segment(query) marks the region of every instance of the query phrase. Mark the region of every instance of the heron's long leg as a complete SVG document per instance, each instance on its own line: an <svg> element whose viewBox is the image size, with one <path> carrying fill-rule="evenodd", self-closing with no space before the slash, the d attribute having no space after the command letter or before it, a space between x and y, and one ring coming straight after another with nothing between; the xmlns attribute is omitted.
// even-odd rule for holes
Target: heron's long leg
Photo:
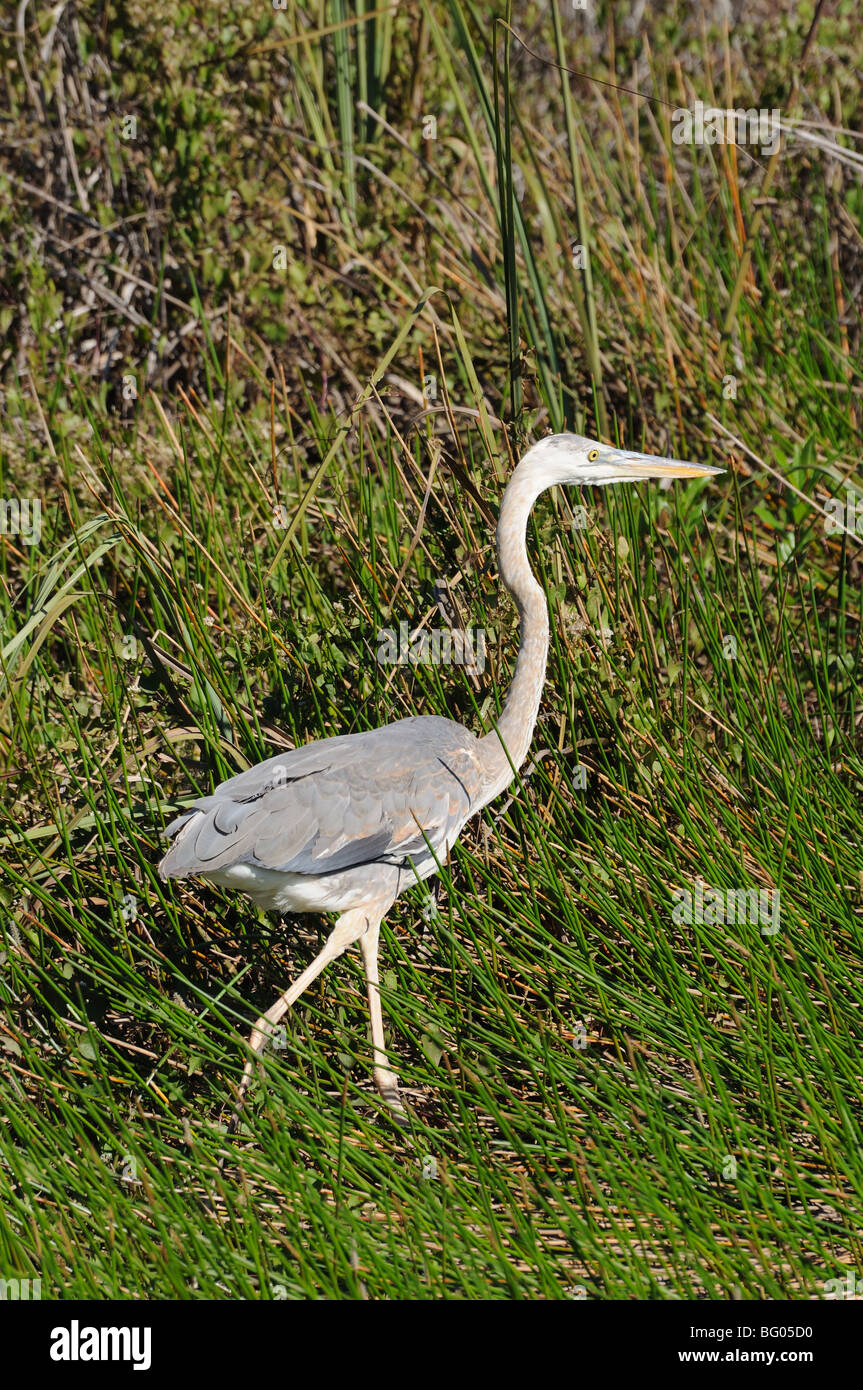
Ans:
<svg viewBox="0 0 863 1390"><path fill-rule="evenodd" d="M404 1114L404 1109L399 1095L397 1075L390 1069L386 1052L379 984L378 953L381 917L370 919L368 929L359 940L363 958L369 1004L374 1065L374 1080L379 1092L386 1103L394 1112Z"/></svg>
<svg viewBox="0 0 863 1390"><path fill-rule="evenodd" d="M257 1022L250 1035L249 1045L254 1053L260 1055L273 1028L329 963L339 956L364 933L373 917L363 909L352 909L342 914L338 919L326 943L318 955L268 1011ZM236 1127L253 1073L255 1057L250 1057L246 1063L239 1089L235 1113L229 1132Z"/></svg>

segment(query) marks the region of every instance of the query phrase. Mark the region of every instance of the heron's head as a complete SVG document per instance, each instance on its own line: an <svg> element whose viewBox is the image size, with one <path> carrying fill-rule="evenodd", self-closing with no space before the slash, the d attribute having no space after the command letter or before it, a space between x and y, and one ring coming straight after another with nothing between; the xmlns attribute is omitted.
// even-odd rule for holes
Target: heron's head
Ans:
<svg viewBox="0 0 863 1390"><path fill-rule="evenodd" d="M538 492L555 485L605 485L620 482L668 478L701 478L724 472L722 468L615 448L583 436L565 433L544 437L526 453L519 467L529 472Z"/></svg>

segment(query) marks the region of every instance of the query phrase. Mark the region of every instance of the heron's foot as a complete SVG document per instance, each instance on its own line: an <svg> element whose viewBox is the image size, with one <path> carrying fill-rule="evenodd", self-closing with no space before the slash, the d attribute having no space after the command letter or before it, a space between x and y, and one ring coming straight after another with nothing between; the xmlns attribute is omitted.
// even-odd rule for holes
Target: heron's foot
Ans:
<svg viewBox="0 0 863 1390"><path fill-rule="evenodd" d="M238 1090L234 1113L229 1132L234 1132L239 1122L252 1081L255 1068L255 1059L248 1059L245 1065L243 1075ZM263 1065L259 1054L257 1060L258 1064L257 1068L259 1077L263 1075Z"/></svg>
<svg viewBox="0 0 863 1390"><path fill-rule="evenodd" d="M395 1120L401 1124L407 1124L408 1115L401 1098L397 1079L394 1073L388 1069L376 1069L375 1076L375 1082L378 1092Z"/></svg>
<svg viewBox="0 0 863 1390"><path fill-rule="evenodd" d="M258 1020L250 1035L249 1044L254 1056L248 1058L245 1064L243 1075L241 1079L233 1112L227 1126L226 1137L230 1137L237 1132L243 1113L247 1094L251 1085L257 1061L259 1074L263 1074L262 1054L267 1043L274 1035L274 1028L280 1013L275 1020L265 1015ZM219 1162L219 1171L223 1173L226 1159L224 1156ZM267 1013L274 1013L278 1006Z"/></svg>

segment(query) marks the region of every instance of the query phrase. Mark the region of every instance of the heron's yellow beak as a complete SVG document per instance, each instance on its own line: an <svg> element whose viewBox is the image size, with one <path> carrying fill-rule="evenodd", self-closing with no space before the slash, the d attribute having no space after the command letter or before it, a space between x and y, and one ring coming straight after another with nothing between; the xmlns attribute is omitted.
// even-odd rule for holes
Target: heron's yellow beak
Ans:
<svg viewBox="0 0 863 1390"><path fill-rule="evenodd" d="M646 454L626 453L621 456L619 468L619 476L622 480L636 478L661 478L665 477L684 478L704 477L724 472L723 468Z"/></svg>

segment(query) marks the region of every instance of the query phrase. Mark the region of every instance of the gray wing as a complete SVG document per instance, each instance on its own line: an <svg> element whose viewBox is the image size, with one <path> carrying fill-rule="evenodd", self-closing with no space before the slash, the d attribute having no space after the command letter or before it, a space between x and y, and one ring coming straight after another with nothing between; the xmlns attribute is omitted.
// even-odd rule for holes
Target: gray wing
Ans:
<svg viewBox="0 0 863 1390"><path fill-rule="evenodd" d="M376 861L399 865L428 856L428 843L443 852L479 800L483 784L477 738L457 723L438 717L412 717L373 731L327 739L275 756L226 781L166 828L166 835L176 837L159 867L163 879L184 877L246 864L282 872L318 875Z"/></svg>

